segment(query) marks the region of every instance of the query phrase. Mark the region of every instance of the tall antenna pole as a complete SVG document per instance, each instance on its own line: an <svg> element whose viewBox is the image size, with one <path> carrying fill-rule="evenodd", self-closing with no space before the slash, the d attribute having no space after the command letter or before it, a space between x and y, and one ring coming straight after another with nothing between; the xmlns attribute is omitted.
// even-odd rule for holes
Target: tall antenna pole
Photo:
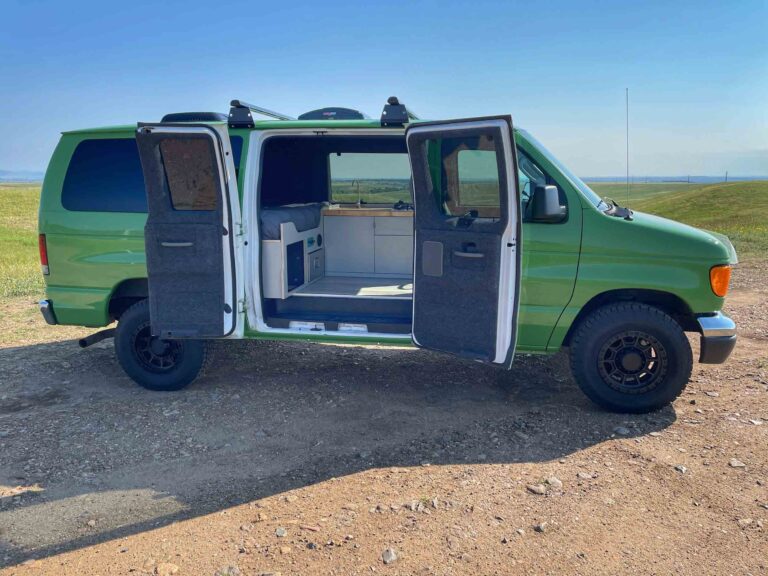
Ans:
<svg viewBox="0 0 768 576"><path fill-rule="evenodd" d="M628 88L625 88L625 98L626 120L626 200L628 205L629 200L630 186L630 178L629 155L629 107Z"/></svg>

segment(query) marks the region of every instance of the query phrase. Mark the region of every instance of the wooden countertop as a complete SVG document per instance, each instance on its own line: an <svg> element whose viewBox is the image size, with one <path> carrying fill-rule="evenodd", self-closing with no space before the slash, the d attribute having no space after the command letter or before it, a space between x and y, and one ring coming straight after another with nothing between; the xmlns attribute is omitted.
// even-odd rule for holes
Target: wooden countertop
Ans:
<svg viewBox="0 0 768 576"><path fill-rule="evenodd" d="M323 208L321 213L325 216L356 216L360 217L364 216L383 217L413 217L413 210L396 210L389 208L368 208L346 207L340 208Z"/></svg>

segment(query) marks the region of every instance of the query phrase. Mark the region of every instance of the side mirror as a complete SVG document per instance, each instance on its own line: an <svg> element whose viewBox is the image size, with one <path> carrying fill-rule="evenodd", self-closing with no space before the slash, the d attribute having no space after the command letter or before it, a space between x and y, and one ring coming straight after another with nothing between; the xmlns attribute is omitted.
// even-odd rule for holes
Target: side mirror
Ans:
<svg viewBox="0 0 768 576"><path fill-rule="evenodd" d="M557 186L548 185L544 186L540 185L535 187L533 195L531 199L531 218L533 222L555 223L564 220L567 215L567 207L560 204L559 193Z"/></svg>

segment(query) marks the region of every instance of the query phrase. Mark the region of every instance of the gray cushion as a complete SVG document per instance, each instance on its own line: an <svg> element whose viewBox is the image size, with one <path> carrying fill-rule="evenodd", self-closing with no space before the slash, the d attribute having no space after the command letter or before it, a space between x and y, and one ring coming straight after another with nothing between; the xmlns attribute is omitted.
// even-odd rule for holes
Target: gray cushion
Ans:
<svg viewBox="0 0 768 576"><path fill-rule="evenodd" d="M314 204L262 208L260 216L261 234L262 239L269 240L276 240L280 239L280 226L282 223L293 222L298 232L302 232L308 230L318 227L320 223L322 203L316 203Z"/></svg>

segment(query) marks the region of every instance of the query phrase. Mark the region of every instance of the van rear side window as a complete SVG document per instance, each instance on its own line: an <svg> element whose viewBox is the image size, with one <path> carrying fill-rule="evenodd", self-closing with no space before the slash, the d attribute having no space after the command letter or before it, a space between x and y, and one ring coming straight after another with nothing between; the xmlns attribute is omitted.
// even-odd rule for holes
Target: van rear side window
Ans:
<svg viewBox="0 0 768 576"><path fill-rule="evenodd" d="M93 139L80 141L73 154L64 179L61 201L65 209L75 211L147 213L147 203L142 168L137 146L134 138L123 138L119 139ZM235 166L239 166L243 145L243 137L235 136L230 139L232 147Z"/></svg>
<svg viewBox="0 0 768 576"><path fill-rule="evenodd" d="M120 212L142 213L147 211L147 203L142 168L135 139L126 137L125 139L99 139L85 140L79 143L70 161L64 181L61 200L65 209L75 211Z"/></svg>

